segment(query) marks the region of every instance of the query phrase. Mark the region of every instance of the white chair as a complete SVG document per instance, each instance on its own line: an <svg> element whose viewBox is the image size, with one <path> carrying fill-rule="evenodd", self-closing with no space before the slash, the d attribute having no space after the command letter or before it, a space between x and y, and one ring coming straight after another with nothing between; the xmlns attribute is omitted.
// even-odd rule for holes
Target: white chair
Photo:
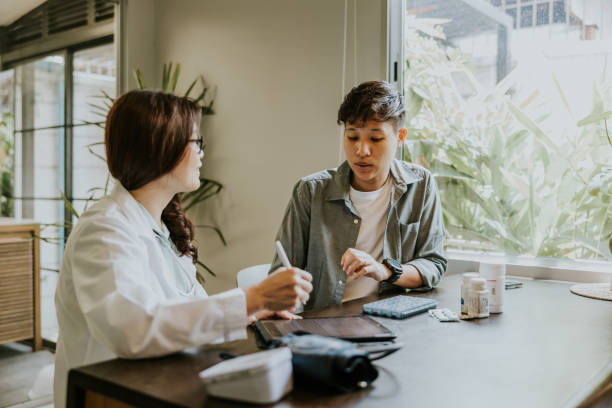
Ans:
<svg viewBox="0 0 612 408"><path fill-rule="evenodd" d="M237 287L241 288L259 283L265 279L271 265L269 264L261 264L241 269L237 274Z"/></svg>

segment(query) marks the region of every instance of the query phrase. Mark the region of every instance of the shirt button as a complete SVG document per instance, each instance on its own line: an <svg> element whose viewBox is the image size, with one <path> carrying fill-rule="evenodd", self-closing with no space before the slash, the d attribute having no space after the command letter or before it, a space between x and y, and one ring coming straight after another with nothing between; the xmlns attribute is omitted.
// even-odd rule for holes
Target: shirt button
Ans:
<svg viewBox="0 0 612 408"><path fill-rule="evenodd" d="M359 222L359 220L358 219L354 219L354 224L358 224Z"/></svg>

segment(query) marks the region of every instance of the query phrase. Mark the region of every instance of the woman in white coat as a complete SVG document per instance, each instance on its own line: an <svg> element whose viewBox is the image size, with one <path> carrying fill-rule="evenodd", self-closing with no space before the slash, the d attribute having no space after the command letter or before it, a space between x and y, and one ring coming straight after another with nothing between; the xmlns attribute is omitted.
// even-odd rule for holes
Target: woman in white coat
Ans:
<svg viewBox="0 0 612 408"><path fill-rule="evenodd" d="M249 317L269 315L277 311L292 310L298 302L306 303L312 287L310 274L298 269L280 268L258 285L209 296L196 280L197 248L193 245L194 229L181 208L179 193L198 189L202 156L202 140L198 135L200 108L190 100L161 92L137 90L119 97L108 114L105 131L105 140L108 168L116 183L111 194L103 198L80 217L66 244L55 298L59 329L59 336L56 353L54 395L56 408L66 406L67 372L74 367L119 357L138 358L164 355L189 347L244 338Z"/></svg>

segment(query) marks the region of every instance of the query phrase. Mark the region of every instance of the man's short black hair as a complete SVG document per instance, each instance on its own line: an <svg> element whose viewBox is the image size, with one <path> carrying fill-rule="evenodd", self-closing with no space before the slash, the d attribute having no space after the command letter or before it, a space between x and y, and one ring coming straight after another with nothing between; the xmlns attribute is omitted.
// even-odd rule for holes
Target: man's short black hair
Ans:
<svg viewBox="0 0 612 408"><path fill-rule="evenodd" d="M396 131L402 127L405 119L405 105L403 96L390 83L383 81L368 81L352 88L350 92L346 95L338 111L338 124L357 123L362 124L370 120L381 122L390 121Z"/></svg>

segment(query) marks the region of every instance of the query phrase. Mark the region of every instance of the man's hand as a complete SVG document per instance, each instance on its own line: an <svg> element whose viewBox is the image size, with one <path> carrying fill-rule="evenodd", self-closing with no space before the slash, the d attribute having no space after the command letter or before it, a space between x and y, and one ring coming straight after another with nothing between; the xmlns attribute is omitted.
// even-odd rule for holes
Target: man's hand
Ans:
<svg viewBox="0 0 612 408"><path fill-rule="evenodd" d="M372 278L378 281L383 281L391 276L391 272L382 264L377 262L370 254L350 247L343 255L341 259L341 266L346 273L349 280L355 280L365 276Z"/></svg>
<svg viewBox="0 0 612 408"><path fill-rule="evenodd" d="M263 309L274 311L288 311L292 312L299 303L304 304L308 301L310 292L312 291L312 278L311 274L298 268L289 268L280 267L259 284L247 287L244 290L247 302L247 314L251 315Z"/></svg>
<svg viewBox="0 0 612 408"><path fill-rule="evenodd" d="M248 323L249 325L253 323L258 320L265 319L277 318L287 320L302 319L302 316L297 315L292 313L288 311L280 311L262 310L248 317Z"/></svg>

